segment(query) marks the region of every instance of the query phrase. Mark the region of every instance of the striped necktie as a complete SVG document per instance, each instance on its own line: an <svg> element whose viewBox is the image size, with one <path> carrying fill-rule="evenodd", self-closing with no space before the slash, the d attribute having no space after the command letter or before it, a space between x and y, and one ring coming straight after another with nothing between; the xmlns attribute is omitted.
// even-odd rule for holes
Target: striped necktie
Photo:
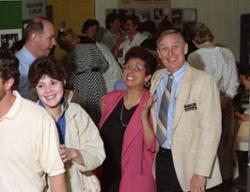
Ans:
<svg viewBox="0 0 250 192"><path fill-rule="evenodd" d="M166 138L167 120L168 111L169 99L171 92L172 85L173 79L173 75L171 72L168 76L168 79L166 89L163 93L161 101L161 103L159 111L159 115L157 129L157 133L156 133L159 144L161 145L165 142Z"/></svg>

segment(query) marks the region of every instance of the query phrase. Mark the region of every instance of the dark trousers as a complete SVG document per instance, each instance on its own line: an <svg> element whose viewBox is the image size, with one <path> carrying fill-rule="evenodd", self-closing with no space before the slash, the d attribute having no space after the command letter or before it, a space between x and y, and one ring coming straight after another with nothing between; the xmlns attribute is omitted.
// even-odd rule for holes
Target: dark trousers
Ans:
<svg viewBox="0 0 250 192"><path fill-rule="evenodd" d="M156 161L156 176L157 192L183 192L178 181L174 166L172 156L171 150L162 148L161 147L158 153L157 152Z"/></svg>

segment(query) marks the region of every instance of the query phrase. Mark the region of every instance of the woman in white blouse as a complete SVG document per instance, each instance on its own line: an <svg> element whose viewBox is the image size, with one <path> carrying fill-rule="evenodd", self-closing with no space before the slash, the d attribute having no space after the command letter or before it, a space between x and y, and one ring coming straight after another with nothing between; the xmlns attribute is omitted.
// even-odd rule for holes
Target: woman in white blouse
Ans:
<svg viewBox="0 0 250 192"><path fill-rule="evenodd" d="M46 109L49 114L53 117L56 123L58 130L60 142L60 154L67 171L66 176L68 187L68 191L73 192L93 192L100 191L100 187L97 178L90 172L102 164L105 157L105 154L102 141L97 128L92 120L86 112L78 104L71 102L72 94L65 96L64 87L66 80L66 74L63 67L55 61L47 57L42 57L35 60L31 66L28 75L29 82L31 87L35 88L39 98L38 104ZM91 187L88 182L91 175Z"/></svg>

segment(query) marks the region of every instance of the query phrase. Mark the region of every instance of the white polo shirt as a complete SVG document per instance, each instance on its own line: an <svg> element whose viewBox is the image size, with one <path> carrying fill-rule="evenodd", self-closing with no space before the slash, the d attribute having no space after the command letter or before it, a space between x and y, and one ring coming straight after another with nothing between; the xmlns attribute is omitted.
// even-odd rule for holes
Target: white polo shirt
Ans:
<svg viewBox="0 0 250 192"><path fill-rule="evenodd" d="M136 46L140 46L141 43L146 39L148 38L142 34L138 32L137 32L135 36L134 36L132 41L131 42L128 38L128 36L126 36L126 40L119 46L119 50L122 50L122 56L120 57L118 57L118 62L122 65L124 65L124 62L125 56L128 50L132 47Z"/></svg>
<svg viewBox="0 0 250 192"><path fill-rule="evenodd" d="M59 155L58 148L58 136L56 127L54 121L47 112L35 103L32 102L23 98L15 91L14 92L16 99L13 105L5 116L0 119L0 191L9 192L42 192L45 184L44 173L48 173L49 176L53 176L65 172L64 166Z"/></svg>

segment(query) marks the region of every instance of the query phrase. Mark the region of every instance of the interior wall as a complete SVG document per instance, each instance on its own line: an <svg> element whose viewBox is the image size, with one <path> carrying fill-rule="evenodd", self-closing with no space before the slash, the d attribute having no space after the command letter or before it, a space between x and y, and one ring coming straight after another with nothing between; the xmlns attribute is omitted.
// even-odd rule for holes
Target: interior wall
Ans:
<svg viewBox="0 0 250 192"><path fill-rule="evenodd" d="M22 18L22 2L20 1L0 1L0 29L8 29L21 28L23 27Z"/></svg>
<svg viewBox="0 0 250 192"><path fill-rule="evenodd" d="M207 0L172 0L171 4L173 8L196 8L198 11L198 21L203 23L207 25L211 30L215 37L215 42L223 45L231 49L234 54L237 61L239 61L240 51L240 14L250 13L250 1L248 0Z"/></svg>
<svg viewBox="0 0 250 192"><path fill-rule="evenodd" d="M118 7L118 0L95 0L95 14L96 18L99 22L101 26L105 27L105 10L108 9L117 9Z"/></svg>
<svg viewBox="0 0 250 192"><path fill-rule="evenodd" d="M198 22L204 23L209 26L213 33L214 34L216 43L221 44L231 49L233 52L237 61L239 60L240 50L240 14L250 13L250 0L189 0L171 0L171 8L196 8L198 11ZM96 4L95 7L96 15L96 19L100 21L101 25L105 26L105 10L112 8L118 8L118 0L95 0Z"/></svg>
<svg viewBox="0 0 250 192"><path fill-rule="evenodd" d="M126 9L149 9L153 7L156 8L161 8L170 7L170 4L171 0L168 0L156 3L142 3L144 2L136 3L130 3L125 4L121 2L124 0L95 0L95 6L96 18L99 22L101 26L105 27L105 10L108 9L117 9L121 8ZM126 0L128 1L130 0Z"/></svg>
<svg viewBox="0 0 250 192"><path fill-rule="evenodd" d="M81 32L82 25L85 20L89 18L94 18L95 16L95 8L94 4L95 4L94 0L75 0L71 1L67 0L66 1L60 0L47 0L47 5L52 8L51 9L53 21L56 27L56 29L59 29L59 27L62 21L65 21L66 25L66 28L71 28L78 34L82 33ZM62 56L62 52L57 45L55 52L56 57L60 57Z"/></svg>

